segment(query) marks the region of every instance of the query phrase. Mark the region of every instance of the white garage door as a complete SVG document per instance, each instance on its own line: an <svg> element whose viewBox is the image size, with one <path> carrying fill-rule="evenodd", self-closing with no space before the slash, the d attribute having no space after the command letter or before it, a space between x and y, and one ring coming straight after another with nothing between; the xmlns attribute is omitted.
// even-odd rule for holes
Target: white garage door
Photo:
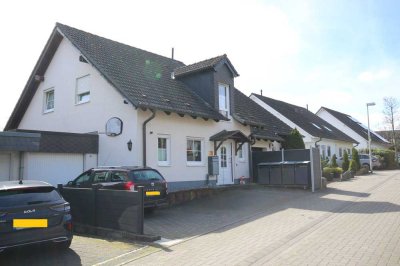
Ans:
<svg viewBox="0 0 400 266"><path fill-rule="evenodd" d="M84 162L82 154L70 154L48 153L26 153L24 160L25 169L24 170L24 179L30 179L46 181L55 186L58 184L65 184L69 181L74 179L81 173L83 172L83 162Z"/></svg>
<svg viewBox="0 0 400 266"><path fill-rule="evenodd" d="M0 181L8 181L10 178L10 154L8 153L0 153Z"/></svg>

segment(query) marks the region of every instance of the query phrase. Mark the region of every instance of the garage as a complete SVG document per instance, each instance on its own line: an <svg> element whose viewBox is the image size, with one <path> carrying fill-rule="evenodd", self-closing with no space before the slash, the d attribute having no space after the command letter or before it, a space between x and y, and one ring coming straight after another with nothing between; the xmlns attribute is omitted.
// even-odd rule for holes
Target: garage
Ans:
<svg viewBox="0 0 400 266"><path fill-rule="evenodd" d="M55 186L60 183L65 183L73 179L83 171L97 166L98 138L98 134L85 134L43 131L9 131L7 132L0 132L0 181L24 179L32 179L45 181L50 183Z"/></svg>

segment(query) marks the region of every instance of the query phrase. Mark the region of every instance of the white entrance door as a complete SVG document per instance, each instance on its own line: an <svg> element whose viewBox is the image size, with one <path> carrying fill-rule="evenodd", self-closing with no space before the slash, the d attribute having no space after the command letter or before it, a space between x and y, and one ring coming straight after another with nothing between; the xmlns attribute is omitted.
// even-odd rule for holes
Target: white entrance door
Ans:
<svg viewBox="0 0 400 266"><path fill-rule="evenodd" d="M6 181L10 180L10 154L5 154L0 153L0 181Z"/></svg>
<svg viewBox="0 0 400 266"><path fill-rule="evenodd" d="M218 151L219 161L219 168L218 185L220 185L233 184L232 167L232 144L230 143L223 143L220 147Z"/></svg>

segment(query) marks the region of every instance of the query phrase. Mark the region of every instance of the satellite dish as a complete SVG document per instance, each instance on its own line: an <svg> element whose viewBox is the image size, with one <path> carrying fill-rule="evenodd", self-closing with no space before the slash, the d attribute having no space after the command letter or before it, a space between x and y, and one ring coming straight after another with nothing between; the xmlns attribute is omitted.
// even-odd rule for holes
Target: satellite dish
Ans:
<svg viewBox="0 0 400 266"><path fill-rule="evenodd" d="M123 123L122 120L116 117L113 117L108 120L106 124L106 135L109 136L117 136L121 134L122 132L123 127Z"/></svg>

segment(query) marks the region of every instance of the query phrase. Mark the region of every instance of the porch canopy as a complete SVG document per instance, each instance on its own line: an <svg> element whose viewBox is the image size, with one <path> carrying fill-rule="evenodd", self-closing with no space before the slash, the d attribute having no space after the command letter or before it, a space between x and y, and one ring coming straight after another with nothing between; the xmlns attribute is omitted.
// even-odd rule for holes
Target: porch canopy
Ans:
<svg viewBox="0 0 400 266"><path fill-rule="evenodd" d="M250 142L250 139L243 133L239 130L230 131L224 130L210 137L209 141L214 141L214 154L217 154L217 152L220 147L223 143L225 141L229 139L234 140L235 142L235 155L237 155L238 150L242 147L244 143L249 142ZM240 145L238 147L237 143L238 144ZM219 142L218 144L216 143Z"/></svg>

